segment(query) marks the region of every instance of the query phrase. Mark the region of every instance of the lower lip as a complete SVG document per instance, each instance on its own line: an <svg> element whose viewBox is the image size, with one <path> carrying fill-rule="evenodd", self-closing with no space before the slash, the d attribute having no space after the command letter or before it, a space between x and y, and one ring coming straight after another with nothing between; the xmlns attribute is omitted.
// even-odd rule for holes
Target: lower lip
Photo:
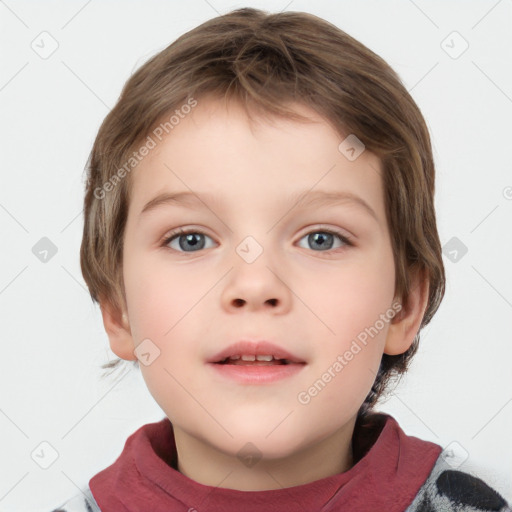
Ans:
<svg viewBox="0 0 512 512"><path fill-rule="evenodd" d="M224 377L243 384L263 384L270 383L296 375L302 370L305 364L269 365L240 365L226 364L208 363L213 367L216 372Z"/></svg>

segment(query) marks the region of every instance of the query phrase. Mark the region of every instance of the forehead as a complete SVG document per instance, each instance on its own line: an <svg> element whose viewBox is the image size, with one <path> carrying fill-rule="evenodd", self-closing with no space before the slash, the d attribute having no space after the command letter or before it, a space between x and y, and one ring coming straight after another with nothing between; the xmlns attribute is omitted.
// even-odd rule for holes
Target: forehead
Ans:
<svg viewBox="0 0 512 512"><path fill-rule="evenodd" d="M131 202L140 213L147 202L159 194L172 191L206 193L217 198L220 204L223 199L237 201L239 205L259 195L267 206L286 197L303 197L302 192L309 190L345 191L364 197L381 218L385 215L381 177L381 161L373 154L366 150L353 161L349 160L339 148L345 137L327 120L306 105L296 103L291 105L296 112L307 118L307 123L269 115L260 116L252 110L249 114L236 100L227 103L211 98L204 98L159 140L155 138L155 147L137 166L133 173Z"/></svg>

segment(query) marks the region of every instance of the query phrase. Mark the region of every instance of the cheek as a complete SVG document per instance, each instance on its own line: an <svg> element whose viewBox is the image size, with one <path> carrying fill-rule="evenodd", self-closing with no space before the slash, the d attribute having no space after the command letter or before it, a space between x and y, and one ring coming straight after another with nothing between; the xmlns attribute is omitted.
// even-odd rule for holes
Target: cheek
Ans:
<svg viewBox="0 0 512 512"><path fill-rule="evenodd" d="M209 282L201 278L197 272L184 272L180 267L162 264L162 258L140 258L132 257L125 261L124 274L128 308L132 326L132 333L139 338L144 337L159 339L171 338L174 331L183 321L188 322L188 317L194 316L194 308L208 290Z"/></svg>
<svg viewBox="0 0 512 512"><path fill-rule="evenodd" d="M321 273L311 273L307 278L310 284L304 283L304 287L308 290L307 299L312 308L316 308L318 316L325 324L323 330L326 334L327 340L347 341L358 335L363 330L373 325L391 306L394 294L394 266L392 255L386 256L386 252L377 252L375 256L369 255L358 260L355 259L345 266L341 264L335 272L331 270L322 278Z"/></svg>
<svg viewBox="0 0 512 512"><path fill-rule="evenodd" d="M151 394L167 414L178 411L186 416L194 413L194 402L190 400L189 392L194 396L200 396L202 392L199 381L191 370L196 365L204 320L199 318L203 313L201 299L212 285L207 279L199 279L197 274L185 273L179 267L163 266L157 259L127 258L124 265L126 293L132 333L135 345L148 338L156 347L159 355L148 365L140 364L141 373ZM176 416L169 416L172 420L176 420Z"/></svg>
<svg viewBox="0 0 512 512"><path fill-rule="evenodd" d="M165 370L176 376L179 382L186 382L190 381L189 369L198 363L198 359L209 321L209 312L205 310L208 303L207 295L212 286L211 271L201 274L196 271L185 271L177 265L171 266L160 257L151 258L133 257L125 260L125 285L132 336L136 346L146 338L156 345L159 355L151 365L140 367L148 386L157 396L159 387L164 386L167 394L174 388L173 397L183 392ZM187 383L191 391L195 383Z"/></svg>
<svg viewBox="0 0 512 512"><path fill-rule="evenodd" d="M317 334L318 346L322 347L315 364L312 385L317 382L323 398L315 404L320 407L320 402L339 405L331 411L334 416L341 405L344 410L357 409L370 390L379 368L389 324L394 312L391 307L394 294L394 265L391 252L387 257L385 252L380 252L379 256L369 257L356 261L337 272L330 272L323 287L309 286L310 291L307 299L324 324L317 322L321 335Z"/></svg>

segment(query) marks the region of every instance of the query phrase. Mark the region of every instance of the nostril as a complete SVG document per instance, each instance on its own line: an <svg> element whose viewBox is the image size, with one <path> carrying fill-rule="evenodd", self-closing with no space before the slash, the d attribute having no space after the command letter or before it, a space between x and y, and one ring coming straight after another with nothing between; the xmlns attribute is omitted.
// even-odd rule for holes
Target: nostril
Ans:
<svg viewBox="0 0 512 512"><path fill-rule="evenodd" d="M245 301L242 299L234 299L234 305L237 307L239 307L243 305Z"/></svg>

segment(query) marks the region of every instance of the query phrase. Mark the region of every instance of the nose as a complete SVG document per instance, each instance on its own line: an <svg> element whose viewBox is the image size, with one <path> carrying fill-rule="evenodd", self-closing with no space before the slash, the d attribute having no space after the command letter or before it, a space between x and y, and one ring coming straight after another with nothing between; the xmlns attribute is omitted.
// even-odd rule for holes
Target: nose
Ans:
<svg viewBox="0 0 512 512"><path fill-rule="evenodd" d="M236 261L234 266L228 274L222 293L222 304L225 310L232 313L238 310L249 311L267 311L276 314L284 314L291 308L292 293L286 282L286 277L279 271L268 266L269 261L262 254L256 261L249 263L242 260Z"/></svg>

